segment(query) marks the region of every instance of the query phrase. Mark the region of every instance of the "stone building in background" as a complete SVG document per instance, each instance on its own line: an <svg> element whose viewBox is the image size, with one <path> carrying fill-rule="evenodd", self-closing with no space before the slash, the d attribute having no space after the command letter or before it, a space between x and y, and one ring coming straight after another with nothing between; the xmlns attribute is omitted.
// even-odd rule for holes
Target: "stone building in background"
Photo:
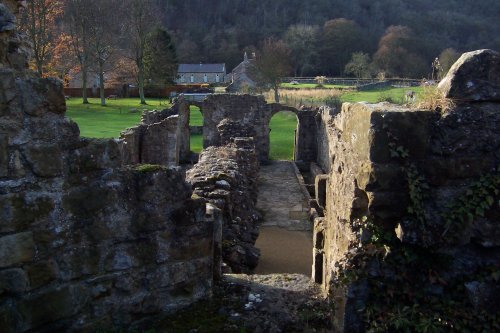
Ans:
<svg viewBox="0 0 500 333"><path fill-rule="evenodd" d="M200 62L199 64L179 64L178 71L178 77L176 81L177 84L208 84L221 83L225 82L226 78L226 68L225 63L204 64Z"/></svg>
<svg viewBox="0 0 500 333"><path fill-rule="evenodd" d="M255 57L254 53L250 59L245 51L244 60L237 66L232 71L229 76L230 81L230 85L226 89L226 91L231 93L238 92L247 92L251 91L256 88L257 84L252 74L252 70L254 67Z"/></svg>

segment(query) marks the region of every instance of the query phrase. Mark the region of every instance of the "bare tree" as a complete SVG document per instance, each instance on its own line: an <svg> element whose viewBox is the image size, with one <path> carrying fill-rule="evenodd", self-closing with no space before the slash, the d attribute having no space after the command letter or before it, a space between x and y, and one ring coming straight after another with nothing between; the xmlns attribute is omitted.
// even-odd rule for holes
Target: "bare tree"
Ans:
<svg viewBox="0 0 500 333"><path fill-rule="evenodd" d="M154 0L129 0L128 6L129 14L129 18L128 23L130 31L130 50L137 67L137 80L141 104L146 104L144 93L145 77L145 65L144 58L148 35L158 25L156 24L159 20L155 17L157 12Z"/></svg>
<svg viewBox="0 0 500 333"><path fill-rule="evenodd" d="M113 56L115 51L118 46L118 37L121 33L120 29L120 25L115 18L119 17L122 2L117 0L102 0L98 1L94 1L92 5L94 14L91 18L91 24L89 28L89 37L93 63L97 66L95 69L99 78L100 97L102 106L106 106L105 87L105 66Z"/></svg>
<svg viewBox="0 0 500 333"><path fill-rule="evenodd" d="M45 68L47 65L49 56L51 52L53 33L55 29L55 21L62 11L62 3L58 0L32 0L27 2L26 6L22 13L21 20L21 28L27 35L33 47L33 56L34 66L39 76L42 77L45 72Z"/></svg>
<svg viewBox="0 0 500 333"><path fill-rule="evenodd" d="M66 0L65 17L65 21L70 38L71 49L78 61L80 68L82 79L82 96L83 104L88 104L87 89L87 84L90 64L92 55L90 35L92 21L94 13L93 10L93 0Z"/></svg>
<svg viewBox="0 0 500 333"><path fill-rule="evenodd" d="M254 75L260 85L266 85L271 87L274 90L275 100L279 104L279 87L282 77L289 75L292 70L291 60L291 52L283 41L270 38L264 41L260 52L255 60Z"/></svg>

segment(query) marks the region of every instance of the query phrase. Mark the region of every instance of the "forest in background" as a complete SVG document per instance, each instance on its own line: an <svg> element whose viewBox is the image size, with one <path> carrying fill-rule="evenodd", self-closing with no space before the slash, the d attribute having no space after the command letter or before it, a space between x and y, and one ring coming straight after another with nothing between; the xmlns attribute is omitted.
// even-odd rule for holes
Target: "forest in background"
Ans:
<svg viewBox="0 0 500 333"><path fill-rule="evenodd" d="M303 41L308 54L302 55L293 54L303 63L296 65L295 74L308 76L321 75L343 75L343 67L347 62L344 57L341 65L329 66L332 56L328 51L343 42L350 44L347 48L352 52L361 51L373 56L379 48L379 42L389 26L405 26L411 30L411 53L425 63L429 73L431 61L447 48L453 48L459 53L482 48L500 49L500 1L496 0L414 0L410 1L398 0L308 0L156 0L161 9L162 23L173 33L176 43L179 60L183 62L225 62L228 68L232 68L241 61L243 50L250 50L258 48L262 40L272 36L286 40L293 26L311 27L312 34L304 33L309 39ZM348 41L328 40L328 32L324 23L337 18L343 18L354 21L358 26L357 38ZM422 68L412 71L422 75L426 74ZM301 52L304 45L299 45L296 49Z"/></svg>
<svg viewBox="0 0 500 333"><path fill-rule="evenodd" d="M439 57L441 67L437 72L443 75L460 54L467 51L486 48L500 50L500 1L496 0L411 0L350 0L133 0L30 0L23 16L22 27L27 32L34 47L33 69L41 76L56 76L66 80L73 73L82 73L83 79L96 75L108 85L138 82L139 87L151 82L174 81L176 63L225 63L228 72L243 60L243 54L263 56L266 43L270 46L271 53L284 55L287 71L283 76L330 76L434 78L432 62Z"/></svg>

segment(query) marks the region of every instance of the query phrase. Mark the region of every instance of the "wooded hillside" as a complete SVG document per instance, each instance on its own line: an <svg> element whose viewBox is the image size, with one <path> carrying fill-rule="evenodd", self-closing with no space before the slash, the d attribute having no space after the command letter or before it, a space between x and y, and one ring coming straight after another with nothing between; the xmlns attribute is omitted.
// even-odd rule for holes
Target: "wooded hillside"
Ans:
<svg viewBox="0 0 500 333"><path fill-rule="evenodd" d="M482 48L500 49L500 1L496 0L414 0L410 1L398 0L308 0L156 0L162 11L162 23L175 34L180 61L189 62L203 61L226 62L230 68L236 65L241 59L243 50L257 48L262 40L271 36L284 38L290 26L299 24L319 28L318 35L322 35L325 22L338 18L345 18L355 22L360 26L362 39L355 45L354 50L367 52L372 55L377 51L379 41L388 27L394 25L408 26L414 33L415 52L429 65L445 48L453 48L459 52ZM332 75L340 75L339 68L328 68L321 54L325 41L315 37L314 41L307 41L315 54L307 68L305 75L325 74Z"/></svg>

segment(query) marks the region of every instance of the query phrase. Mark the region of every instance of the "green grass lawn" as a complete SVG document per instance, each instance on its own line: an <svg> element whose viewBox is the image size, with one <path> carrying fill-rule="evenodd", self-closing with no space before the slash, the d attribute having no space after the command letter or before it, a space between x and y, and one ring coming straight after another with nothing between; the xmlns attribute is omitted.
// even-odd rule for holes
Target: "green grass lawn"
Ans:
<svg viewBox="0 0 500 333"><path fill-rule="evenodd" d="M141 118L142 110L146 110L163 109L169 106L163 102L161 106L159 100L151 99L147 100L148 105L141 105L138 99L131 98L111 100L107 100L107 106L104 107L100 105L100 99L94 98L89 99L90 104L82 104L81 98L72 98L67 101L67 111L66 115L73 120L79 125L81 136L85 137L100 138L117 138L123 130L139 123ZM130 112L135 108L140 112Z"/></svg>
<svg viewBox="0 0 500 333"><path fill-rule="evenodd" d="M270 126L271 130L270 135L270 159L275 160L289 160L293 159L294 141L295 135L294 135L297 124L297 119L295 114L291 112L279 112L271 118Z"/></svg>
<svg viewBox="0 0 500 333"><path fill-rule="evenodd" d="M164 109L170 106L163 102L161 106L158 99L147 99L148 105L139 105L139 99L127 99L107 100L107 107L100 106L100 100L96 98L89 99L90 104L83 105L80 98L73 98L67 101L67 116L73 120L79 125L81 136L95 138L117 138L124 129L134 126L140 122L142 110ZM294 133L297 122L296 117L293 113L281 112L273 117L270 124L271 131L270 136L270 159L293 159ZM388 88L365 92L345 92L341 97L342 102L358 102L363 101L374 103L384 100L391 99L398 104L404 100L405 91L412 90L416 92L418 96L422 91L422 87L413 87L411 88ZM203 117L198 108L192 106L190 125L199 126L203 125ZM200 152L203 146L202 141L202 134L191 136L191 151ZM133 109L138 109L140 112L129 112Z"/></svg>
<svg viewBox="0 0 500 333"><path fill-rule="evenodd" d="M190 125L193 126L202 126L203 124L203 119L202 114L199 109L199 108L195 106L191 106L190 109Z"/></svg>

